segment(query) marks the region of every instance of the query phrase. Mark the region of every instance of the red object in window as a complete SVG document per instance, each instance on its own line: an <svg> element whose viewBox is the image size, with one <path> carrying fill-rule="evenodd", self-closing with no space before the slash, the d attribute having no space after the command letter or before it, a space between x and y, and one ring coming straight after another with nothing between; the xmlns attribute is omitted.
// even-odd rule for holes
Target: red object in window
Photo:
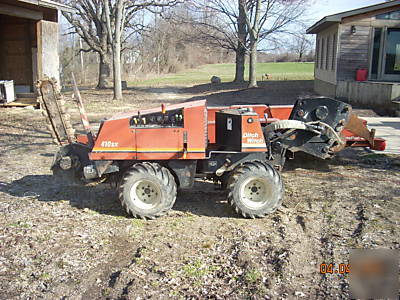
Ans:
<svg viewBox="0 0 400 300"><path fill-rule="evenodd" d="M366 69L358 69L356 73L356 81L366 81L368 76L368 70Z"/></svg>

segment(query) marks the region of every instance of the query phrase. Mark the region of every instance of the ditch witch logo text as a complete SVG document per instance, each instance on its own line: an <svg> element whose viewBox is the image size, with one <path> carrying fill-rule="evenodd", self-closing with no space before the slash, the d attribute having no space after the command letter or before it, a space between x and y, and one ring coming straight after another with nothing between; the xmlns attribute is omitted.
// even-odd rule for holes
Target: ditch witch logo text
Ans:
<svg viewBox="0 0 400 300"><path fill-rule="evenodd" d="M264 143L264 139L259 137L258 133L244 133L242 137L247 139L247 143L253 144L257 144Z"/></svg>

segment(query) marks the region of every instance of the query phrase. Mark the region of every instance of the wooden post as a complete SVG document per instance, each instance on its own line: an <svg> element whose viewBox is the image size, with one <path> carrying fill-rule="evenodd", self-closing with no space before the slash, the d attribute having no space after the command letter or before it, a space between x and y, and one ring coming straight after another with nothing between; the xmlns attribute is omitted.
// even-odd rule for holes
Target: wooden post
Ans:
<svg viewBox="0 0 400 300"><path fill-rule="evenodd" d="M59 66L58 43L58 23L54 22L46 21L42 20L37 23L37 57L38 79L41 80L46 77L50 78L54 78L59 83Z"/></svg>

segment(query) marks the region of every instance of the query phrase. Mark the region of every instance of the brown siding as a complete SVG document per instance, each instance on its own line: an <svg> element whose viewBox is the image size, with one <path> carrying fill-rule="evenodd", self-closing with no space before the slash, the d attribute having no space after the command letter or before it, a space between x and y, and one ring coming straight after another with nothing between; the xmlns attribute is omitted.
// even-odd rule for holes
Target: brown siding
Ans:
<svg viewBox="0 0 400 300"><path fill-rule="evenodd" d="M375 15L391 11L399 10L400 6L395 6L395 7L379 10L355 16L344 18L340 27L340 49L338 55L338 59L337 80L354 80L356 75L356 70L362 68L369 69L370 63L373 29L375 27L381 27L385 26L392 27L397 27L400 25L398 20L376 20ZM351 31L351 26L355 26L356 32L352 34Z"/></svg>
<svg viewBox="0 0 400 300"><path fill-rule="evenodd" d="M318 33L317 36L317 59L314 70L315 70L315 78L332 84L336 84L336 76L335 71L337 62L336 60L337 54L337 46L338 26L339 25L335 24Z"/></svg>
<svg viewBox="0 0 400 300"><path fill-rule="evenodd" d="M370 23L375 21L375 17L376 15L392 11L400 10L400 5L397 5L392 7L373 11L366 13L353 16L344 18L343 17L342 24L347 24L365 25L367 26L372 24ZM385 20L386 23L389 20Z"/></svg>
<svg viewBox="0 0 400 300"><path fill-rule="evenodd" d="M369 55L371 40L371 26L363 26L355 25L356 32L351 34L351 29L352 23L340 26L340 49L338 56L337 80L350 80L355 79L356 70L362 68L369 69Z"/></svg>
<svg viewBox="0 0 400 300"><path fill-rule="evenodd" d="M0 54L0 79L13 80L16 85L33 85L32 58L32 48L35 47L35 22L25 19L1 15L0 20Z"/></svg>

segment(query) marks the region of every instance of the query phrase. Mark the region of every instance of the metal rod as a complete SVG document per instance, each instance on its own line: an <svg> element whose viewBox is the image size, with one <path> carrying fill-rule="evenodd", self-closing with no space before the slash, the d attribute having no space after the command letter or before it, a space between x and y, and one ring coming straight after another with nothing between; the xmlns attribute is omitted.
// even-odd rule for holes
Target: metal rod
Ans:
<svg viewBox="0 0 400 300"><path fill-rule="evenodd" d="M88 138L90 144L94 146L94 140L90 125L82 100L79 90L76 83L75 77L73 72L71 73L72 77L74 94L76 102L77 105L79 110L80 116L83 126Z"/></svg>

